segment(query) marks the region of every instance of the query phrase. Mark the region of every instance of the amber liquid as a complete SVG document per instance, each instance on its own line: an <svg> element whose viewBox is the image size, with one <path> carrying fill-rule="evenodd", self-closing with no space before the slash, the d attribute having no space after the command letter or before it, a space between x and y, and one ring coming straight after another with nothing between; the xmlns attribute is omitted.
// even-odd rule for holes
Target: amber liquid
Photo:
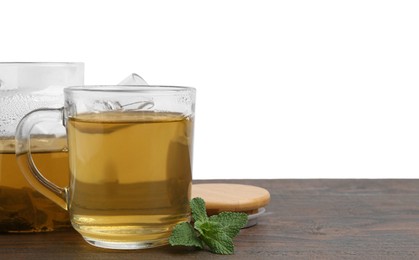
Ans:
<svg viewBox="0 0 419 260"><path fill-rule="evenodd" d="M192 119L178 114L149 112L111 112L98 114L84 114L68 120L69 155L71 178L70 201L69 209L73 227L84 236L87 241L101 241L113 243L131 243L142 242L157 245L166 243L173 227L180 222L187 221L190 215L189 206L191 179Z"/></svg>
<svg viewBox="0 0 419 260"><path fill-rule="evenodd" d="M19 169L14 152L14 139L0 139L0 232L31 232L50 231L70 227L69 216L67 212L32 188ZM66 150L66 141L64 138L60 139L36 139L32 142L33 158L35 164L45 177L57 184L63 187L68 185L69 176L68 157Z"/></svg>

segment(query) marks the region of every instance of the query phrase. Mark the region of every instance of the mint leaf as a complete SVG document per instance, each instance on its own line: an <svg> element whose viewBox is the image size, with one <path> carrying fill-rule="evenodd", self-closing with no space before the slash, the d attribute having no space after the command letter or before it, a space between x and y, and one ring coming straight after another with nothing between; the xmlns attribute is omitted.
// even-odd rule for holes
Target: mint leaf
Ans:
<svg viewBox="0 0 419 260"><path fill-rule="evenodd" d="M247 214L243 213L233 212L221 212L220 214L212 216L208 219L211 221L219 223L222 227L223 231L231 238L233 239L246 224L247 224L248 218Z"/></svg>
<svg viewBox="0 0 419 260"><path fill-rule="evenodd" d="M178 224L175 226L169 239L169 243L173 246L177 245L190 246L194 246L202 249L203 247L202 241L197 237L196 232L190 223L185 222Z"/></svg>
<svg viewBox="0 0 419 260"><path fill-rule="evenodd" d="M190 205L192 213L192 217L195 222L194 227L189 223L186 222L176 225L169 239L169 243L172 245L194 246L202 249L204 246L208 247L211 252L219 254L234 254L234 249L233 238L238 234L241 228L245 226L248 220L247 214L234 212L221 212L220 214L209 217L207 215L205 205L205 201L201 198L195 198L191 200Z"/></svg>
<svg viewBox="0 0 419 260"><path fill-rule="evenodd" d="M193 198L190 203L191 210L192 212L192 216L195 221L204 221L208 220L208 217L206 211L205 202L202 198L196 197L198 198Z"/></svg>
<svg viewBox="0 0 419 260"><path fill-rule="evenodd" d="M205 221L203 222L199 221L195 223L195 229L201 234L201 238L204 242L210 249L211 252L219 254L234 254L234 246L232 238L225 233L221 224L213 221Z"/></svg>

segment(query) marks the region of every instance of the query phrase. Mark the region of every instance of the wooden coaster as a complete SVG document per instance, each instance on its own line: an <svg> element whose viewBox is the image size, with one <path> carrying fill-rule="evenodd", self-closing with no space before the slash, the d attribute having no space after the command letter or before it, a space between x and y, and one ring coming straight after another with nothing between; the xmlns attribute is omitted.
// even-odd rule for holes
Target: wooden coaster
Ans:
<svg viewBox="0 0 419 260"><path fill-rule="evenodd" d="M223 211L242 212L249 214L253 214L258 213L259 209L267 205L270 200L270 195L267 190L259 187L248 185L220 183L213 183L209 184L192 184L192 198L196 197L200 197L206 201L207 214L210 216Z"/></svg>

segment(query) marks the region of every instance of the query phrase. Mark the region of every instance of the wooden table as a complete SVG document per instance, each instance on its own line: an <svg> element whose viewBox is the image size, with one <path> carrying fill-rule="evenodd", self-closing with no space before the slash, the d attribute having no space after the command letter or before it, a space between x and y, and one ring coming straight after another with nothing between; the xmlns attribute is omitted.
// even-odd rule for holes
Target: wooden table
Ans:
<svg viewBox="0 0 419 260"><path fill-rule="evenodd" d="M230 259L419 259L419 180L235 180L225 181L206 181L209 182L224 182L250 184L266 188L271 192L271 202L268 206L266 215L260 218L258 225L241 231L235 240L235 256L226 256ZM182 259L209 259L226 257L212 254L208 252L168 246L154 249L127 251L116 251L96 248L89 245L73 230L39 234L0 234L0 259L165 259L174 257Z"/></svg>

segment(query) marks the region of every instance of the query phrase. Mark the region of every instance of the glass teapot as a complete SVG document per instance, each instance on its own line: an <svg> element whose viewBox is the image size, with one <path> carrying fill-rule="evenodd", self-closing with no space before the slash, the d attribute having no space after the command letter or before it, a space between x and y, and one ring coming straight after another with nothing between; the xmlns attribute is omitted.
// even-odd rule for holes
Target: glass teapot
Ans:
<svg viewBox="0 0 419 260"><path fill-rule="evenodd" d="M84 85L84 63L11 63L7 63L0 63L0 232L35 232L50 231L70 226L68 213L33 189L23 176L18 167L15 156L15 129L21 118L30 111L39 108L55 108L62 107L64 102L63 93L63 87L74 85ZM34 160L36 164L44 174L64 187L68 184L69 175L65 134L65 129L51 129L51 125L46 123L36 128L33 136L34 140L31 144L31 149L34 154ZM56 135L50 135L51 131Z"/></svg>

